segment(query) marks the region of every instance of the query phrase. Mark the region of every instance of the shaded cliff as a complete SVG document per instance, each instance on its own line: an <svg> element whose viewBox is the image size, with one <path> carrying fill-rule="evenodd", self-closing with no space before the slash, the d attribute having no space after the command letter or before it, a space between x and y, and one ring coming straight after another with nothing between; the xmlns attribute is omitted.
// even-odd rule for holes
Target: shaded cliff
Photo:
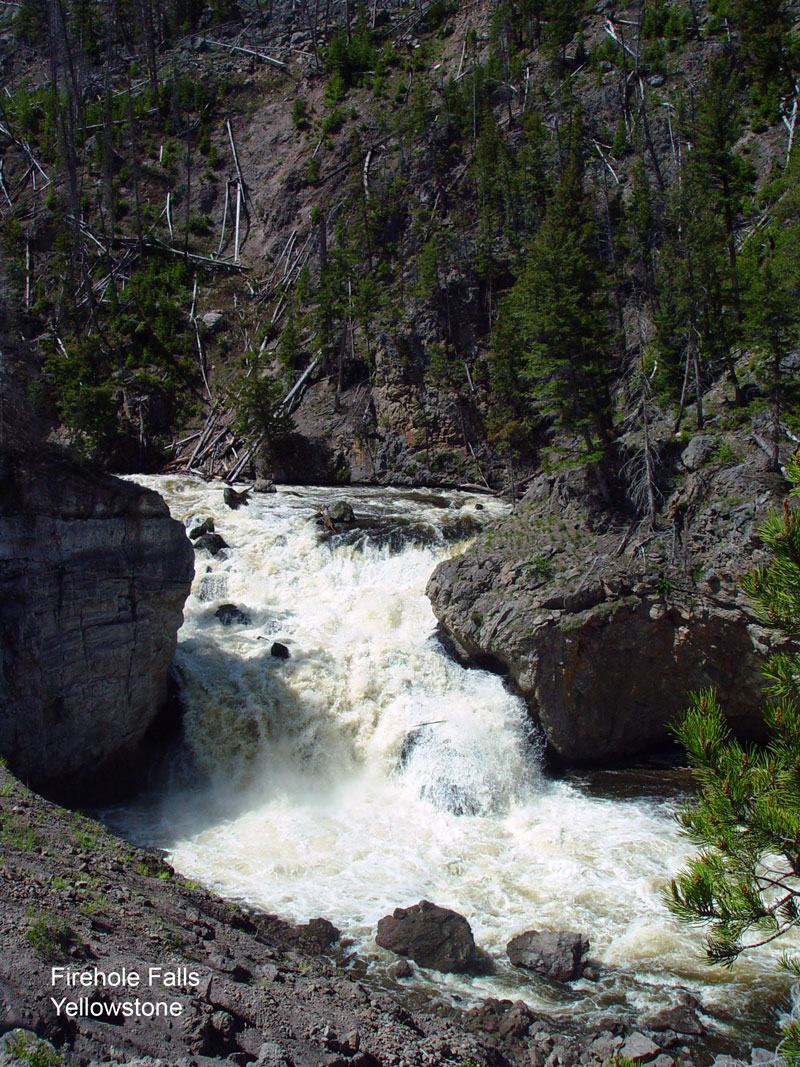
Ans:
<svg viewBox="0 0 800 1067"><path fill-rule="evenodd" d="M2 458L0 520L0 644L0 748L17 774L42 790L64 796L91 794L124 784L132 770L130 758L165 700L167 676L193 572L193 552L181 525L170 518L167 507L157 494L108 476L93 474L57 457L6 452Z"/></svg>

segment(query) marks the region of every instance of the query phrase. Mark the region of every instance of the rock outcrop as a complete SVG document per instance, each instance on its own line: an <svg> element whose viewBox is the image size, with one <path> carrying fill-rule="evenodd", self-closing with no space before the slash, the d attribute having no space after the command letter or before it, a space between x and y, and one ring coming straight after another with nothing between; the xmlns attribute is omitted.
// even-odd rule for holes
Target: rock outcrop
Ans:
<svg viewBox="0 0 800 1067"><path fill-rule="evenodd" d="M165 700L168 671L193 573L193 552L181 524L171 519L167 507L156 493L109 476L92 474L63 459L7 452L2 458L0 518L0 750L17 774L42 791L71 799L104 793L109 785L131 784L132 756Z"/></svg>
<svg viewBox="0 0 800 1067"><path fill-rule="evenodd" d="M692 470L681 479L659 529L622 522L598 503L588 473L539 477L513 514L500 527L488 530L464 556L441 563L430 579L427 592L439 621L467 662L508 673L546 735L550 754L565 762L606 762L628 757L671 740L670 725L687 705L687 692L714 685L734 729L743 736L759 736L763 687L760 669L772 642L738 585L739 578L768 556L756 532L770 508L778 502L783 488L780 477L760 469L756 454L737 464Z"/></svg>

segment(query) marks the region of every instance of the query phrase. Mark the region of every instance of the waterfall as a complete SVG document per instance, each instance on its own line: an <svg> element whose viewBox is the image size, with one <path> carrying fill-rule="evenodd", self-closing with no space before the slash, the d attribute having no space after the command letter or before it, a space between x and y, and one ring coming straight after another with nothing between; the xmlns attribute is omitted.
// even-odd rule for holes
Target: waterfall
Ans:
<svg viewBox="0 0 800 1067"><path fill-rule="evenodd" d="M175 868L226 895L301 921L320 914L336 923L373 969L385 968L391 957L373 943L376 921L394 908L427 898L465 914L479 944L499 960L496 974L478 977L418 975L417 983L435 982L463 1000L487 995L521 997L539 1008L582 1014L622 1009L640 1012L661 1007L670 986L698 991L715 1026L730 1033L769 1034L789 984L774 975L781 946L761 949L729 971L710 970L702 960L702 933L681 926L665 910L661 891L691 852L673 820L676 803L665 790L618 795L589 788L589 778L555 781L542 774L537 738L523 703L495 675L458 666L440 642L423 588L432 569L469 533L506 510L504 504L464 493L283 487L234 511L223 503L223 485L164 475L136 479L162 492L176 518L208 514L230 547L222 558L200 551L175 662L186 706L184 750L193 770L141 802L106 816L133 839L167 848ZM603 965L603 978L560 990L504 962L504 945L513 935L535 927L583 931ZM359 524L333 535L314 518L319 508L343 499L352 503ZM287 645L289 659L270 655L274 640ZM223 603L233 605L227 625L217 614Z"/></svg>

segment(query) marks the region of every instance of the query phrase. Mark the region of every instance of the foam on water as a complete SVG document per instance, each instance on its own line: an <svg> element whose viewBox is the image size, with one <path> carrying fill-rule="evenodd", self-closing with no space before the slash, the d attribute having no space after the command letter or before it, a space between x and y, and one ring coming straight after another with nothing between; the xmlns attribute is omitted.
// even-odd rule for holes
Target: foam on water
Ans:
<svg viewBox="0 0 800 1067"><path fill-rule="evenodd" d="M501 962L493 976L435 978L457 996L512 995L552 1011L663 1007L665 986L685 986L699 992L716 1026L766 1040L774 1029L779 1004L788 1004L788 982L775 974L782 945L760 949L729 972L709 969L702 959L702 934L679 925L663 907L662 889L691 853L675 826L672 801L603 799L542 775L526 709L493 674L461 668L448 657L434 635L435 619L423 591L430 572L451 550L436 533L455 518L485 519L501 512L502 505L460 493L443 500L403 491L284 489L233 512L222 503L222 487L176 476L138 479L163 493L175 517L210 513L231 549L224 561L200 553L176 660L187 708L186 740L201 779L113 816L136 839L166 847L176 868L222 892L297 920L322 915L332 920L378 968L389 959L373 942L377 920L395 907L427 898L467 915L479 945L501 958L508 938L531 927L585 931L604 966L603 980L560 991ZM359 514L413 522L418 542L395 552L378 538L363 544L325 543L313 518L316 507L345 496ZM222 626L214 611L228 601L245 611L251 622ZM290 660L269 655L275 638L290 646Z"/></svg>

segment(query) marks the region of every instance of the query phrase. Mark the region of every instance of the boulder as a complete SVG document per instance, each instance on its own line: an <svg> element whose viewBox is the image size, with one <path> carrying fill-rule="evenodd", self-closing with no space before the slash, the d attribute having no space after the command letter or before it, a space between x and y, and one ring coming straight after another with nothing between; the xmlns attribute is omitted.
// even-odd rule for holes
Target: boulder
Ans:
<svg viewBox="0 0 800 1067"><path fill-rule="evenodd" d="M679 1034L700 1036L705 1032L705 1027L698 1017L697 1013L700 1006L698 999L690 994L684 993L680 998L677 1004L660 1010L644 1019L642 1024L647 1030L659 1032L669 1030Z"/></svg>
<svg viewBox="0 0 800 1067"><path fill-rule="evenodd" d="M167 676L193 574L193 553L182 523L172 519L160 495L133 483L85 470L57 457L0 456L0 652L0 750L18 776L45 794L72 801L105 797L134 785L139 768L133 756L167 697Z"/></svg>
<svg viewBox="0 0 800 1067"><path fill-rule="evenodd" d="M219 606L215 612L215 617L225 626L236 624L248 626L252 624L252 619L250 615L232 603L226 603Z"/></svg>
<svg viewBox="0 0 800 1067"><path fill-rule="evenodd" d="M514 937L507 945L507 953L512 964L535 972L554 981L563 982L572 981L581 977L584 969L584 957L589 948L589 940L581 934L565 931L554 932L530 930Z"/></svg>
<svg viewBox="0 0 800 1067"><path fill-rule="evenodd" d="M400 959L389 967L389 975L396 980L412 977L414 973L413 963L406 959Z"/></svg>
<svg viewBox="0 0 800 1067"><path fill-rule="evenodd" d="M202 315L202 321L206 329L213 330L219 325L223 318L223 313L219 310L211 310Z"/></svg>
<svg viewBox="0 0 800 1067"><path fill-rule="evenodd" d="M270 479L262 477L257 477L254 482L252 489L253 493L265 494L276 493L277 489L274 482Z"/></svg>
<svg viewBox="0 0 800 1067"><path fill-rule="evenodd" d="M639 1032L634 1032L628 1036L620 1050L620 1056L637 1063L655 1059L661 1052L661 1048L645 1035Z"/></svg>
<svg viewBox="0 0 800 1067"><path fill-rule="evenodd" d="M460 973L470 970L474 963L476 954L475 942L468 922L463 916L454 911L424 900L408 908L396 908L391 916L385 916L378 923L376 940L379 945L400 955L409 957L421 966L449 973Z"/></svg>
<svg viewBox="0 0 800 1067"><path fill-rule="evenodd" d="M270 655L276 658L286 659L290 658L290 652L287 646L281 642L276 641L271 644Z"/></svg>
<svg viewBox="0 0 800 1067"><path fill-rule="evenodd" d="M688 470L695 471L701 469L716 449L718 445L717 439L709 435L696 435L690 441L681 454L681 462Z"/></svg>
<svg viewBox="0 0 800 1067"><path fill-rule="evenodd" d="M249 494L250 490L246 489L238 492L230 487L226 487L223 492L223 499L225 504L233 510L237 510L240 506L249 504Z"/></svg>
<svg viewBox="0 0 800 1067"><path fill-rule="evenodd" d="M346 523L355 521L355 514L352 506L347 501L337 501L328 507L327 512L328 516L333 523Z"/></svg>
<svg viewBox="0 0 800 1067"><path fill-rule="evenodd" d="M335 925L325 918L313 918L306 923L298 926L297 931L302 943L306 948L310 948L317 952L323 952L340 939L342 933Z"/></svg>
<svg viewBox="0 0 800 1067"><path fill-rule="evenodd" d="M202 549L207 551L213 556L217 556L221 552L229 547L227 543L219 534L213 533L205 534L197 538L194 542L195 549Z"/></svg>

